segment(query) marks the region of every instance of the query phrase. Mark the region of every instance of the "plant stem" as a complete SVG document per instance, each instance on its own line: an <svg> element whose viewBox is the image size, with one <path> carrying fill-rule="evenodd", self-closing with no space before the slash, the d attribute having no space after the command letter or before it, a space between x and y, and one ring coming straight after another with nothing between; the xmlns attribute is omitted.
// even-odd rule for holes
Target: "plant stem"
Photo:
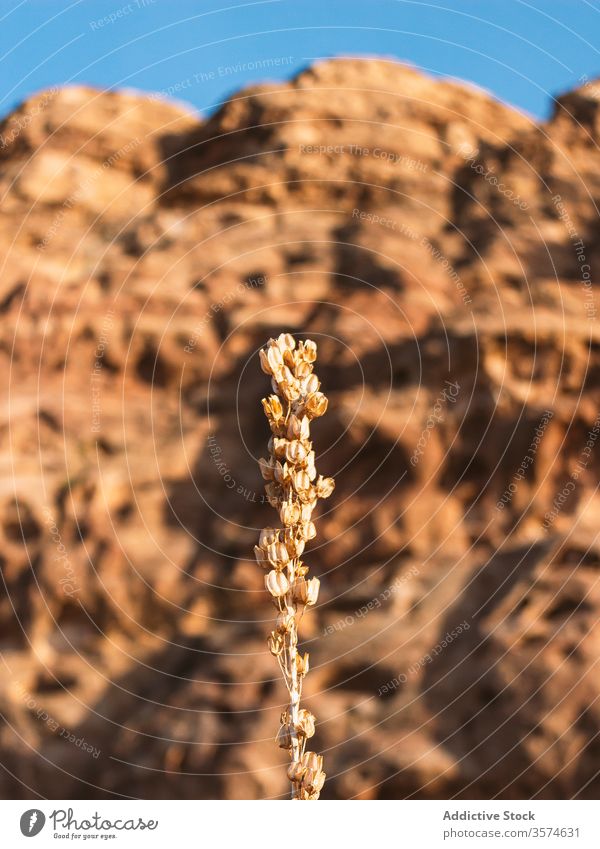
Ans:
<svg viewBox="0 0 600 849"><path fill-rule="evenodd" d="M310 437L310 421L324 414L327 408L327 398L319 391L320 383L313 369L317 346L311 339L297 343L291 334L282 333L277 339L270 339L266 348L259 352L262 370L272 378L273 394L261 401L271 429L268 460L261 458L259 463L269 502L279 513L282 528L262 528L255 552L257 561L266 568L265 585L272 597L279 615L268 640L269 650L277 658L289 695L287 710L282 715L277 740L280 746L289 751L291 762L288 772L292 786L291 798L297 800L318 800L326 776L323 770L323 757L306 749L306 740L315 734L315 718L309 710L300 707L303 680L309 665L308 652L301 656L298 651L298 626L306 607L317 603L320 581L316 578L305 579L309 568L301 559L307 542L315 537L316 530L311 517L318 500L330 496L334 487L334 479L317 476L314 451Z"/></svg>
<svg viewBox="0 0 600 849"><path fill-rule="evenodd" d="M301 744L296 728L298 722L300 697L297 666L297 648L298 638L296 623L290 630L288 647L289 669L289 694L290 698L289 711L291 729L292 753L292 760L299 761L301 754ZM292 586L295 578L295 561L291 560L288 569L288 578ZM286 598L287 612L294 617L295 611L290 591ZM295 786L292 781L291 788L291 798L295 799Z"/></svg>

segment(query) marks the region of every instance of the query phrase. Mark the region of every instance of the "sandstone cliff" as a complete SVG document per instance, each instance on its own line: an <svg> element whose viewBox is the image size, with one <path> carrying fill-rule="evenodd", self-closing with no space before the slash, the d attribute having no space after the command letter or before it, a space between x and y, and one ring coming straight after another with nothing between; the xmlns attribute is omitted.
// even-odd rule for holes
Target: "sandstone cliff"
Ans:
<svg viewBox="0 0 600 849"><path fill-rule="evenodd" d="M1 792L2 796L231 798L275 796L284 791L283 759L272 743L283 693L264 640L272 614L252 552L257 528L271 521L256 463L268 439L259 400L268 389L255 352L283 328L315 339L331 412L318 426L319 470L336 477L337 491L319 517L312 566L322 579L322 602L304 630L314 669L307 681L329 776L323 798L598 796L600 548L597 541L600 341L592 281L599 255L600 105L592 85L558 99L552 119L542 125L462 83L431 80L415 70L387 61L336 60L315 65L291 81L243 90L207 121L159 99L76 87L42 93L23 105L0 126L0 351L3 387L0 520Z"/></svg>

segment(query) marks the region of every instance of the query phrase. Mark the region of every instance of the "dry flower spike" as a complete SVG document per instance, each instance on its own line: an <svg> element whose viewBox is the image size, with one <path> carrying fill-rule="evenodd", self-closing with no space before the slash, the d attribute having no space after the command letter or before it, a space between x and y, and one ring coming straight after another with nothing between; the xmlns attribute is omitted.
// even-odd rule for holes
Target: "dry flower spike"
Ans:
<svg viewBox="0 0 600 849"><path fill-rule="evenodd" d="M306 608L316 603L320 586L318 578L307 579L308 568L301 559L306 543L315 537L316 530L311 518L318 499L329 497L334 490L334 479L317 476L314 453L310 439L310 422L325 413L328 403L313 368L317 355L317 346L312 340L297 343L291 334L283 333L276 339L270 339L266 348L259 352L262 370L271 377L273 394L261 401L272 432L268 459L260 458L259 464L269 502L278 512L282 528L266 527L261 531L255 553L258 563L266 569L265 585L278 611L275 628L268 638L268 649L278 660L289 695L289 706L281 717L281 725L276 738L277 744L289 752L291 762L287 773L292 785L291 798L298 800L317 800L325 780L322 756L306 750L306 741L315 734L315 717L307 710L300 707L303 679L309 669L309 655L298 653L298 623Z"/></svg>

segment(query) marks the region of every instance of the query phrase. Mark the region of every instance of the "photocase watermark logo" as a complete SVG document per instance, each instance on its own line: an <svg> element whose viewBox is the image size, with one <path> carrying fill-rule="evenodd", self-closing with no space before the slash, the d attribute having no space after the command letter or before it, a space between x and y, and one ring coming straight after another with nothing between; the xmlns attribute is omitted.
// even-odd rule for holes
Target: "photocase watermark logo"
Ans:
<svg viewBox="0 0 600 849"><path fill-rule="evenodd" d="M158 827L160 821L152 819L146 820L141 817L119 818L114 821L104 817L96 811L93 815L80 819L76 819L73 809L58 809L52 812L49 816L53 826L54 836L59 838L74 838L82 836L79 832L83 832L83 841L98 838L98 832L124 832L154 830ZM85 834L88 832L96 832L95 834ZM63 830L62 834L59 829Z"/></svg>
<svg viewBox="0 0 600 849"><path fill-rule="evenodd" d="M444 405L446 402L455 403L460 389L458 381L452 382L445 380L446 385L438 397L437 397L431 412L427 418L425 427L410 458L410 462L413 467L417 465L431 437L432 430L436 425L444 420Z"/></svg>
<svg viewBox="0 0 600 849"><path fill-rule="evenodd" d="M29 837L37 836L42 830L46 821L46 817L42 811L38 809L31 809L24 812L20 819L20 828L23 835Z"/></svg>
<svg viewBox="0 0 600 849"><path fill-rule="evenodd" d="M480 154L480 150L467 143L464 143L459 146L458 152L473 171L483 177L486 182L497 190L501 194L512 202L516 206L522 210L526 210L530 207L527 202L521 199L519 195L515 195L514 191L505 185L497 176L491 168L486 169L484 164L478 161L476 157Z"/></svg>
<svg viewBox="0 0 600 849"><path fill-rule="evenodd" d="M24 812L20 819L20 828L23 835L27 837L33 837L40 833L48 820L54 838L74 839L79 838L83 840L115 838L121 832L155 831L160 823L157 819L145 819L141 817L132 816L128 818L120 817L114 820L106 818L96 811L91 815L77 819L72 808L55 810L47 816L39 809L30 809Z"/></svg>

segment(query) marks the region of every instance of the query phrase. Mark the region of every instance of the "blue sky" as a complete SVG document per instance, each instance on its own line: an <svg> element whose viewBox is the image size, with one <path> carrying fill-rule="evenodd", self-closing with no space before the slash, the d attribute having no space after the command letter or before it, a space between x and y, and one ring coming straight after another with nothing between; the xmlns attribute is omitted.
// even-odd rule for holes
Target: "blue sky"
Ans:
<svg viewBox="0 0 600 849"><path fill-rule="evenodd" d="M450 0L430 3L419 0L262 0L258 3L229 0L7 0L0 0L0 115L7 112L32 92L57 84L86 83L105 88L123 87L169 92L204 112L214 109L229 93L250 82L287 77L317 57L348 55L381 55L411 62L430 73L467 79L491 91L495 96L541 117L549 113L551 96L577 85L583 76L600 76L600 3L583 0ZM271 59L280 63L267 70L243 68L254 63L264 67Z"/></svg>

